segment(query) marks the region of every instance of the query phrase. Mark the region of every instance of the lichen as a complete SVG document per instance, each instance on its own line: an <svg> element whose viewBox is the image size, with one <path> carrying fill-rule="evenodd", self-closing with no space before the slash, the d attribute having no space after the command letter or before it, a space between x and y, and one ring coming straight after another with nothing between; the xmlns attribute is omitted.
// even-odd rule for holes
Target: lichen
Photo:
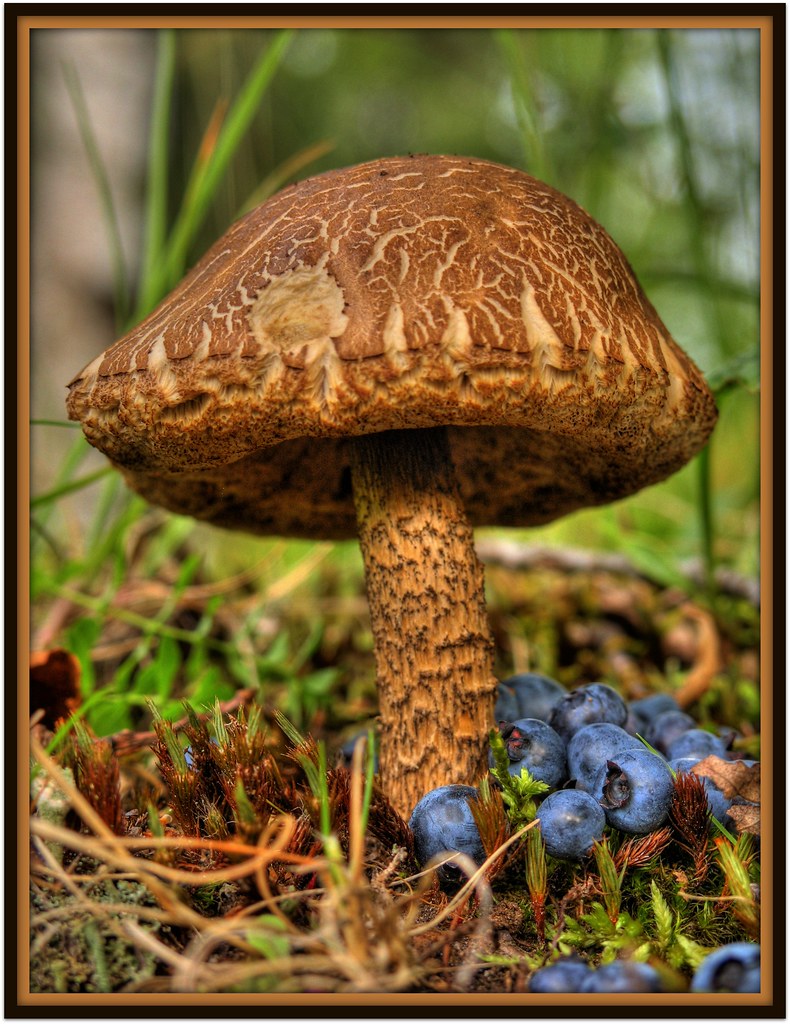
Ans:
<svg viewBox="0 0 790 1024"><path fill-rule="evenodd" d="M158 964L153 954L119 935L117 912L109 918L100 913L102 904L129 904L129 916L142 930L158 932L161 924L137 917L134 907L155 906L155 901L143 884L125 880L106 880L86 888L85 899L96 906L96 912L65 889L33 887L32 899L30 993L100 993L115 992L153 976ZM42 918L37 915L62 910L62 916Z"/></svg>

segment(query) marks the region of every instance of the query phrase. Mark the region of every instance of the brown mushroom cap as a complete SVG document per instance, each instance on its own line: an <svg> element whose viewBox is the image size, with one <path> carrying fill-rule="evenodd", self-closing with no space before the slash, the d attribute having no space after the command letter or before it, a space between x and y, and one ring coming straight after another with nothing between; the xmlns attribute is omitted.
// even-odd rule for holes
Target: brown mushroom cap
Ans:
<svg viewBox="0 0 790 1024"><path fill-rule="evenodd" d="M716 419L714 400L699 371L669 335L615 243L574 201L520 171L481 160L440 156L383 159L318 176L287 188L237 222L149 317L80 373L70 384L68 415L82 422L87 439L122 469L130 486L155 503L211 522L256 533L338 538L357 534L346 439L366 433L446 425L464 506L473 525L531 525L628 495L673 473L704 446Z"/></svg>

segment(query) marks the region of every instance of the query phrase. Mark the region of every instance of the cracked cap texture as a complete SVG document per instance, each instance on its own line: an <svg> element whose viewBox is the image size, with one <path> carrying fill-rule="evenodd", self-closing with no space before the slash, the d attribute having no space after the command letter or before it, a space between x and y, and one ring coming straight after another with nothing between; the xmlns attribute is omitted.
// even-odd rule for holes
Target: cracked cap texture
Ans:
<svg viewBox="0 0 790 1024"><path fill-rule="evenodd" d="M620 498L673 473L703 447L716 421L714 400L700 372L669 335L614 241L575 202L523 172L479 159L438 156L387 158L320 175L287 188L234 224L151 315L76 376L69 386L68 416L81 422L87 439L114 462L134 490L173 511L256 533L338 538L356 534L348 451L356 434L446 425L463 500L473 525L531 525L549 521L572 510Z"/></svg>

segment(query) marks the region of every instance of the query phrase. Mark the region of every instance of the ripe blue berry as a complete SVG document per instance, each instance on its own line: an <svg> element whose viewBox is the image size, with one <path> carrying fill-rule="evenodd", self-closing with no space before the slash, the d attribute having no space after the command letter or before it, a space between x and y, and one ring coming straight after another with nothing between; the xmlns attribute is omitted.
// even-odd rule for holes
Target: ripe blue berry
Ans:
<svg viewBox="0 0 790 1024"><path fill-rule="evenodd" d="M727 743L720 737L701 729L690 729L680 735L669 744L666 750L667 759L691 757L700 759L712 755L720 757L726 757Z"/></svg>
<svg viewBox="0 0 790 1024"><path fill-rule="evenodd" d="M352 764L354 749L358 741L362 738L368 739L368 731L358 731L351 736L340 748L338 755L338 761L342 766L350 769ZM378 753L378 744L376 744L374 751L374 767L377 772L379 760ZM363 771L366 764L368 755L366 747L363 753Z"/></svg>
<svg viewBox="0 0 790 1024"><path fill-rule="evenodd" d="M529 992L548 994L555 993L570 993L579 992L586 978L592 974L592 970L588 964L577 956L573 955L568 957L560 958L553 963L537 970L531 977L529 983Z"/></svg>
<svg viewBox="0 0 790 1024"><path fill-rule="evenodd" d="M409 820L409 826L413 832L415 855L419 863L424 866L434 857L451 852L465 853L479 866L485 861L485 853L478 830L470 809L469 801L478 799L477 789L463 785L446 785L430 791L416 805ZM452 884L464 877L463 872L452 863L438 868L438 874L442 882Z"/></svg>
<svg viewBox="0 0 790 1024"><path fill-rule="evenodd" d="M630 726L630 731L645 736L650 725L659 715L667 711L680 711L677 701L673 695L665 693L656 693L644 698L628 702L628 722Z"/></svg>
<svg viewBox="0 0 790 1024"><path fill-rule="evenodd" d="M592 791L605 811L607 823L621 831L633 834L646 834L660 827L667 816L673 793L673 778L668 765L663 759L644 748L636 748L619 752L601 768Z"/></svg>
<svg viewBox="0 0 790 1024"><path fill-rule="evenodd" d="M759 993L760 989L760 945L748 942L736 942L721 947L712 952L701 962L692 979L690 991L697 992Z"/></svg>
<svg viewBox="0 0 790 1024"><path fill-rule="evenodd" d="M658 715L648 726L644 737L650 745L664 754L672 742L685 732L696 727L696 722L691 716L681 710L669 710Z"/></svg>
<svg viewBox="0 0 790 1024"><path fill-rule="evenodd" d="M558 790L545 799L538 809L537 815L546 849L550 855L560 859L579 860L591 853L593 842L602 838L606 820L604 812L595 799L583 790Z"/></svg>
<svg viewBox="0 0 790 1024"><path fill-rule="evenodd" d="M520 673L507 678L504 682L514 693L518 707L518 714L513 718L533 718L547 721L552 709L567 693L564 687L554 679L538 673Z"/></svg>
<svg viewBox="0 0 790 1024"><path fill-rule="evenodd" d="M494 711L494 718L495 722L509 722L514 721L521 716L518 701L514 690L505 683L499 682L497 689L497 693Z"/></svg>
<svg viewBox="0 0 790 1024"><path fill-rule="evenodd" d="M570 738L567 748L568 776L576 781L576 787L591 792L601 767L609 759L622 750L642 747L640 741L619 726L604 722L597 722L583 727Z"/></svg>
<svg viewBox="0 0 790 1024"><path fill-rule="evenodd" d="M504 741L509 760L508 770L511 775L520 775L522 768L526 768L533 778L546 783L551 789L555 789L568 779L565 744L558 734L546 723L537 719L528 718L500 724L500 731ZM489 764L494 765L493 755L489 753Z"/></svg>
<svg viewBox="0 0 790 1024"><path fill-rule="evenodd" d="M581 991L585 993L616 993L659 992L663 991L660 977L656 970L647 964L633 961L615 961L598 968L587 977L583 984Z"/></svg>
<svg viewBox="0 0 790 1024"><path fill-rule="evenodd" d="M627 708L625 702L611 687L601 683L591 683L577 688L569 692L551 711L548 722L567 743L572 735L585 726L594 722L608 722L621 726L627 721Z"/></svg>

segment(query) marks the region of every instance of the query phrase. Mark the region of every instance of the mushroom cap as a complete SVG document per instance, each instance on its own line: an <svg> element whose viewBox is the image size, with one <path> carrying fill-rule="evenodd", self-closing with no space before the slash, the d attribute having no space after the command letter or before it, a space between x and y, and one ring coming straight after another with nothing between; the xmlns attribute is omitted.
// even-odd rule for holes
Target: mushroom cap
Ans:
<svg viewBox="0 0 790 1024"><path fill-rule="evenodd" d="M390 157L326 173L290 186L236 222L152 314L76 376L69 386L68 416L82 422L86 437L121 469L131 487L156 504L228 527L266 534L339 538L356 535L348 450L356 434L446 426L466 512L474 525L534 525L579 508L610 502L664 478L684 465L705 443L717 418L713 397L697 368L671 338L614 241L576 202L521 171L478 159L442 156Z"/></svg>

